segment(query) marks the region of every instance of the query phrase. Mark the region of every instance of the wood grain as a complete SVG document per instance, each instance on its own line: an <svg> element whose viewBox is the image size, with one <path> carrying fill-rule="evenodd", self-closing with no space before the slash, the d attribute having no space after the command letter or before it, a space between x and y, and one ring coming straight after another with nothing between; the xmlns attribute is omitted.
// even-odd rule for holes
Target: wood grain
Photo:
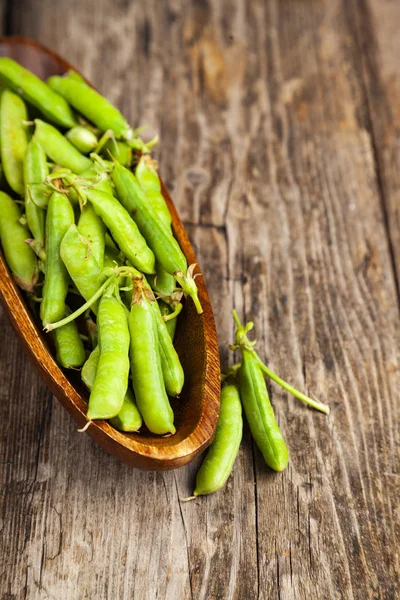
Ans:
<svg viewBox="0 0 400 600"><path fill-rule="evenodd" d="M3 455L8 462L2 496L6 564L0 585L5 598L113 598L221 599L396 598L398 588L399 490L399 307L394 266L396 258L396 144L382 145L384 126L393 122L385 114L392 91L386 79L397 59L388 31L396 3L354 0L190 1L177 0L109 3L101 0L59 2L14 0L10 22L13 32L34 37L68 57L136 123L149 123L149 134L159 131L162 141L157 158L201 262L215 311L224 367L228 362L227 342L232 340L231 307L255 321L260 354L284 377L330 404L332 412L328 419L307 409L271 385L271 396L291 453L290 467L282 476L267 471L247 432L232 476L222 493L182 505L177 499L192 492L196 464L173 473L139 473L105 455L74 428L19 356L18 346L8 326L3 323L2 369ZM370 82L384 81L373 105L374 85Z"/></svg>

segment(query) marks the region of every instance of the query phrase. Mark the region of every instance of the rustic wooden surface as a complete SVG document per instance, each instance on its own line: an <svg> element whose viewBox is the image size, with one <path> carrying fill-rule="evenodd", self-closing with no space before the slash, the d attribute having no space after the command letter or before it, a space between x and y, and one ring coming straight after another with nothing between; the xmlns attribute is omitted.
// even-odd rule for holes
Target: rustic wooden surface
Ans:
<svg viewBox="0 0 400 600"><path fill-rule="evenodd" d="M292 453L286 473L274 475L265 467L246 430L238 461L226 488L212 497L181 505L178 498L191 493L197 464L168 473L138 472L106 455L86 436L78 434L72 422L31 369L4 317L0 322L1 522L0 598L5 599L172 599L393 599L399 596L399 442L400 112L400 3L389 0L190 0L107 1L103 0L2 0L0 22L4 32L33 37L65 56L128 115L133 123L147 123L163 140L157 154L163 175L184 220L204 270L214 306L224 367L228 364L227 342L232 341L231 307L256 322L259 351L282 376L331 404L330 418L309 410L272 385L270 389L276 412Z"/></svg>

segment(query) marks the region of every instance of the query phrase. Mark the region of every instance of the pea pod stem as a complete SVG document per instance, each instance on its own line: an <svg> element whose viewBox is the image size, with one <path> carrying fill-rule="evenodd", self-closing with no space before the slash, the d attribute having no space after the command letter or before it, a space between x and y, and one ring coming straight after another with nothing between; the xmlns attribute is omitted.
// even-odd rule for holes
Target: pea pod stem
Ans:
<svg viewBox="0 0 400 600"><path fill-rule="evenodd" d="M330 413L330 409L326 404L312 399L296 389L288 383L283 380L266 365L261 360L254 348L256 341L248 341L247 334L254 326L254 322L249 322L243 327L235 309L232 313L234 320L237 326L236 339L236 344L230 348L235 349L239 347L243 347L252 352L253 352L257 359L258 366L260 367L261 371L280 386L302 402L319 411L327 415Z"/></svg>
<svg viewBox="0 0 400 600"><path fill-rule="evenodd" d="M193 271L196 265L194 264L189 266L187 274L185 274L181 271L176 271L174 274L175 279L181 286L185 296L190 296L195 306L196 310L198 314L203 314L203 309L200 300L198 296L198 290L194 280L198 274L193 276Z"/></svg>
<svg viewBox="0 0 400 600"><path fill-rule="evenodd" d="M319 401L314 400L296 389L292 386L283 380L276 374L266 365L265 365L258 356L258 363L260 368L268 377L274 381L281 387L304 403L317 410L327 415L330 413L330 408L325 404Z"/></svg>
<svg viewBox="0 0 400 600"><path fill-rule="evenodd" d="M115 274L111 274L106 280L99 288L95 294L84 304L74 312L58 322L46 324L44 330L48 332L60 327L69 323L85 312L101 297L103 293L113 282L116 276Z"/></svg>
<svg viewBox="0 0 400 600"><path fill-rule="evenodd" d="M182 303L179 302L175 304L175 306L174 311L170 313L167 315L163 315L163 318L165 322L166 322L175 318L179 315L182 310L183 306Z"/></svg>

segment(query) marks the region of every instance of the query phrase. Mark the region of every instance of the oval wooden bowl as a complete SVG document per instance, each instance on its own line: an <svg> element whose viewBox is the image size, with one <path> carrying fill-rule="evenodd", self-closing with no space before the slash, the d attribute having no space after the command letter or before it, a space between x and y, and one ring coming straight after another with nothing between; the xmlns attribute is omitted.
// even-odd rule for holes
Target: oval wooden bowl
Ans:
<svg viewBox="0 0 400 600"><path fill-rule="evenodd" d="M147 432L128 434L117 431L105 421L96 421L89 426L87 433L111 454L139 468L150 469L172 469L186 464L207 447L212 439L218 418L220 390L220 370L218 346L213 313L204 280L201 276L197 280L200 300L204 310L203 315L197 315L193 304L190 300L186 301L178 322L176 334L176 347L182 362L185 373L185 385L180 398L171 401L175 416L176 434L168 437L155 436ZM40 374L56 397L81 427L85 425L88 395L77 373L60 369L50 351L39 320L28 308L24 298L14 282L0 252L0 289L3 305L25 349ZM54 53L35 42L18 37L0 38L0 56L10 56L44 80L54 74L62 74L73 67ZM163 184L163 193L172 215L173 229L189 264L197 262L194 252L171 198Z"/></svg>

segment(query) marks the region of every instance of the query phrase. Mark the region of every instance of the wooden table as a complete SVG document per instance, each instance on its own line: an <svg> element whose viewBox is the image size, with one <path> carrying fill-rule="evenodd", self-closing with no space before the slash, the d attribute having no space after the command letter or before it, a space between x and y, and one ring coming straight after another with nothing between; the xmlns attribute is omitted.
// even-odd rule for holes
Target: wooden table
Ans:
<svg viewBox="0 0 400 600"><path fill-rule="evenodd" d="M330 417L311 411L272 384L270 389L275 411L290 448L291 462L284 474L273 474L264 464L246 429L235 469L224 491L184 505L178 499L191 493L198 463L171 473L138 472L108 456L81 433L31 369L6 319L1 319L1 546L0 595L2 600L37 599L172 599L391 599L398 598L399 476L400 81L400 3L392 0L165 0L127 1L94 0L2 0L2 32L29 36L49 46L71 61L137 125L145 123L162 138L156 157L196 248L213 301L224 368L233 358L227 348L233 337L232 307L256 324L259 352L282 377L331 405Z"/></svg>

